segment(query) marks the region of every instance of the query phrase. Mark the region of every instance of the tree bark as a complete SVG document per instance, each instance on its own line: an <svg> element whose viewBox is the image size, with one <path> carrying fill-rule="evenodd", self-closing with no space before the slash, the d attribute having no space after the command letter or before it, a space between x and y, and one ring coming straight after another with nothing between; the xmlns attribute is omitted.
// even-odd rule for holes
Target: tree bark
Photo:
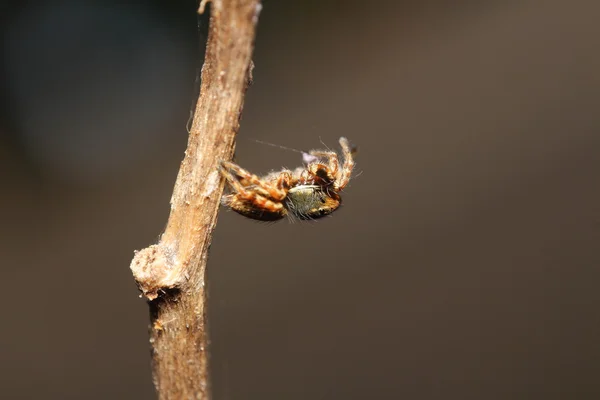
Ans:
<svg viewBox="0 0 600 400"><path fill-rule="evenodd" d="M150 334L154 382L160 399L210 399L208 366L208 343L206 317L206 289L205 280L207 257L212 232L216 224L220 199L224 184L219 172L220 160L231 160L234 150L234 141L239 125L245 92L251 79L252 55L256 26L261 6L259 0L212 0L205 60L202 70L200 94L188 140L188 146L178 174L171 200L171 211L166 229L158 243L136 253L131 264L131 270L143 296L148 299L151 317ZM203 13L207 0L202 0L198 12Z"/></svg>

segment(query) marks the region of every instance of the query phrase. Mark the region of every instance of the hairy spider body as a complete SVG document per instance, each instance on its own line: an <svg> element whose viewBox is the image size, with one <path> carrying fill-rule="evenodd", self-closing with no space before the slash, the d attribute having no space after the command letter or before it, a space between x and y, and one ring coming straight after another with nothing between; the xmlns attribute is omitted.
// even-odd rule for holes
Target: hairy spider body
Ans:
<svg viewBox="0 0 600 400"><path fill-rule="evenodd" d="M222 203L240 214L249 218L264 221L275 221L291 215L301 219L316 219L330 214L341 206L340 192L348 185L354 165L351 149L347 139L342 137L339 141L344 159L343 163L340 167L337 153L329 151L315 150L302 154L306 166L298 168L294 171L284 170L272 173L260 178L252 174L233 163L224 161L221 164L221 173L225 178L231 190L230 194L223 196Z"/></svg>
<svg viewBox="0 0 600 400"><path fill-rule="evenodd" d="M287 196L285 205L287 210L300 219L312 219L322 217L332 213L341 205L341 198L337 193L324 191L322 187L315 185L304 185L297 186L289 190Z"/></svg>

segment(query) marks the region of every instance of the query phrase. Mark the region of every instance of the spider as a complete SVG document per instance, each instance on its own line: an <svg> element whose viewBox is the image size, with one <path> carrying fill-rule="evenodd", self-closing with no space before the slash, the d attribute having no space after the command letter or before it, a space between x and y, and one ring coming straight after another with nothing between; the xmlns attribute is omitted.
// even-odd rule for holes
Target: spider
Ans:
<svg viewBox="0 0 600 400"><path fill-rule="evenodd" d="M232 162L222 161L220 171L231 189L231 193L223 196L222 204L242 215L249 218L264 221L275 221L291 215L303 220L320 218L330 214L341 206L340 192L347 186L354 166L353 152L347 139L342 137L339 141L344 159L341 167L337 155L334 151L314 150L303 154L304 167L299 167L295 171L285 170L271 173L261 178L248 172Z"/></svg>

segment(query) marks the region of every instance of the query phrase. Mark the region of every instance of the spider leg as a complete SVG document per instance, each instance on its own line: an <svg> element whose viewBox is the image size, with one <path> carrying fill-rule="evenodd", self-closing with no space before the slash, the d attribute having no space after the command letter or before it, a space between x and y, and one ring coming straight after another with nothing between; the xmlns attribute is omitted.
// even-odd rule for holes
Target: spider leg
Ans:
<svg viewBox="0 0 600 400"><path fill-rule="evenodd" d="M246 189L242 183L229 171L222 167L222 168L218 169L221 174L226 180L228 184L235 193L241 193L246 191Z"/></svg>
<svg viewBox="0 0 600 400"><path fill-rule="evenodd" d="M285 211L282 203L278 201L274 201L252 189L243 186L234 176L235 175L221 167L220 172L232 189L234 193L229 195L223 196L223 204L230 207L240 213L252 217L256 217L260 216L262 211L271 214L278 214L285 215Z"/></svg>
<svg viewBox="0 0 600 400"><path fill-rule="evenodd" d="M287 170L282 170L277 176L276 182L276 186L280 191L284 193L284 197L279 200L283 200L287 195L288 190L289 190L292 185L293 181L293 175L291 171Z"/></svg>
<svg viewBox="0 0 600 400"><path fill-rule="evenodd" d="M344 162L340 171L339 175L336 179L334 186L336 190L340 190L346 187L350 179L351 174L354 167L353 151L348 141L345 137L341 137L339 140L340 145L342 149L342 153L344 157Z"/></svg>
<svg viewBox="0 0 600 400"><path fill-rule="evenodd" d="M231 172L242 179L236 182L242 187L251 185L254 185L260 189L261 194L274 200L279 201L283 200L286 196L292 179L292 174L288 171L282 171L278 176L275 185L243 169L236 164L222 160L222 167L221 171L225 171L231 176Z"/></svg>
<svg viewBox="0 0 600 400"><path fill-rule="evenodd" d="M328 165L328 170L327 172L329 177L332 181L337 180L338 176L339 165L338 156L335 152L329 151L315 150L311 150L309 153L310 155L325 159Z"/></svg>

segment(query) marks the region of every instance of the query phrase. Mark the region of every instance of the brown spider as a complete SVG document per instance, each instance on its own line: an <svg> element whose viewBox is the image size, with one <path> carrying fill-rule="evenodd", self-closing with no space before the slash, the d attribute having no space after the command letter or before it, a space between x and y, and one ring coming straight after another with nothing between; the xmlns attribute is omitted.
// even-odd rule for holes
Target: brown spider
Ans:
<svg viewBox="0 0 600 400"><path fill-rule="evenodd" d="M274 221L284 218L288 213L301 219L316 219L332 213L340 206L341 202L340 192L347 186L354 166L352 150L347 139L342 137L339 141L344 159L343 165L339 165L338 156L334 151L312 150L308 153L303 153L304 167L299 167L295 171L285 170L271 173L261 178L248 172L232 162L222 161L220 171L226 180L231 189L231 193L222 197L222 204L229 207L240 214L249 218L265 221Z"/></svg>

